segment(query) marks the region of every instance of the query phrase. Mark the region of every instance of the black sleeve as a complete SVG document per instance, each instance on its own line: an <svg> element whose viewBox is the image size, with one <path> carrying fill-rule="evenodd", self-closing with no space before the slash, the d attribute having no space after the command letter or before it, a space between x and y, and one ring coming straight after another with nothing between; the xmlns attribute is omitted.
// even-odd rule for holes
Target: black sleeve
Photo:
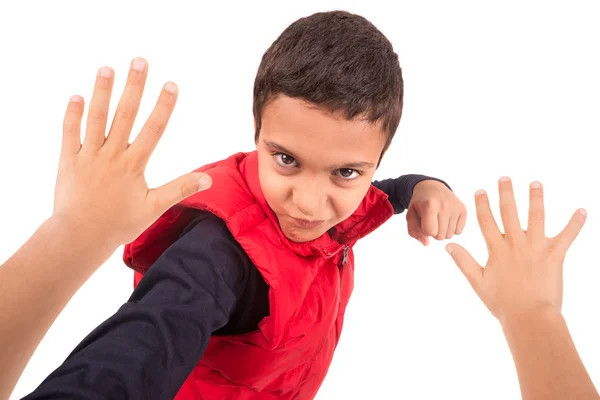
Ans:
<svg viewBox="0 0 600 400"><path fill-rule="evenodd" d="M136 288L128 302L84 339L59 368L54 371L27 399L52 399L56 398L83 399L172 399L200 359L207 346L211 334L226 326L238 302L256 277L257 270L221 220L211 214L202 213L187 229L184 233L152 266Z"/></svg>
<svg viewBox="0 0 600 400"><path fill-rule="evenodd" d="M388 198L394 209L394 214L399 214L405 211L409 206L412 196L414 187L420 182L424 180L435 180L440 182L447 186L451 190L450 186L445 182L439 179L423 175L410 174L401 176L395 179L388 179L380 181L373 181L373 185L387 194Z"/></svg>

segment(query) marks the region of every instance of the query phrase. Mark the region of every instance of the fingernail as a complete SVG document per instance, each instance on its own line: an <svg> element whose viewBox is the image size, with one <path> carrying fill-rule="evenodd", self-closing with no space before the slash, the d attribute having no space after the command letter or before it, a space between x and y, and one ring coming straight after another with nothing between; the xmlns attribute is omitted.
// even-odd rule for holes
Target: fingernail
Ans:
<svg viewBox="0 0 600 400"><path fill-rule="evenodd" d="M506 176L502 177L499 180L499 181L504 183L505 182L509 182L510 180L510 178Z"/></svg>
<svg viewBox="0 0 600 400"><path fill-rule="evenodd" d="M83 98L82 97L78 95L75 95L71 97L70 101L74 103L78 103L83 102Z"/></svg>
<svg viewBox="0 0 600 400"><path fill-rule="evenodd" d="M210 188L212 184L212 179L208 176L202 176L199 178L199 182L200 190L202 190Z"/></svg>
<svg viewBox="0 0 600 400"><path fill-rule="evenodd" d="M478 190L477 192L476 190L475 196L480 196L485 194L486 193L485 190Z"/></svg>
<svg viewBox="0 0 600 400"><path fill-rule="evenodd" d="M454 252L454 247L450 245L447 245L445 248L448 253L451 254L452 254L453 250Z"/></svg>
<svg viewBox="0 0 600 400"><path fill-rule="evenodd" d="M142 58L138 58L140 57L136 58L132 61L132 69L138 72L144 72L146 68L147 64L147 62Z"/></svg>
<svg viewBox="0 0 600 400"><path fill-rule="evenodd" d="M581 208L582 209L579 209L580 214L584 215L582 216L587 216L587 211L585 209Z"/></svg>
<svg viewBox="0 0 600 400"><path fill-rule="evenodd" d="M103 67L99 69L98 75L101 77L105 78L109 78L113 76L113 70L109 67Z"/></svg>
<svg viewBox="0 0 600 400"><path fill-rule="evenodd" d="M542 188L541 187L541 183L537 181L535 181L531 183L531 188L536 189Z"/></svg>
<svg viewBox="0 0 600 400"><path fill-rule="evenodd" d="M164 85L165 92L166 91L172 94L176 94L178 92L178 88L176 84L172 82L169 82Z"/></svg>

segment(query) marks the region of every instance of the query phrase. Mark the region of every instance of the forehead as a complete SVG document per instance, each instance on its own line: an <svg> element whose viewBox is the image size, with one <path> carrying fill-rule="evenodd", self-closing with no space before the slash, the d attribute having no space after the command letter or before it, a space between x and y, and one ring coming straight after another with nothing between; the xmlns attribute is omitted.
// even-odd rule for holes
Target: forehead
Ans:
<svg viewBox="0 0 600 400"><path fill-rule="evenodd" d="M312 158L325 158L339 162L352 162L363 161L376 163L380 156L384 146L386 138L380 123L373 124L366 120L359 118L348 120L339 113L333 113L301 100L284 96L278 96L265 107L262 116L260 137L264 141L274 142L295 153L294 156Z"/></svg>

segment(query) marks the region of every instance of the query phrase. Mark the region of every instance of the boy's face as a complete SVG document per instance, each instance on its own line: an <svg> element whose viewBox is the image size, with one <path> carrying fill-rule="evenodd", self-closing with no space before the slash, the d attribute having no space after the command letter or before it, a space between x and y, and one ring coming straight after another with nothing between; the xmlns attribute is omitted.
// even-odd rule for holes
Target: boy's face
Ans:
<svg viewBox="0 0 600 400"><path fill-rule="evenodd" d="M260 184L268 204L277 216L281 229L287 238L296 242L304 242L314 240L354 213L368 191L386 140L380 125L357 119L349 121L339 115L332 114L304 101L284 96L279 96L266 106L263 112L261 131L257 144Z"/></svg>

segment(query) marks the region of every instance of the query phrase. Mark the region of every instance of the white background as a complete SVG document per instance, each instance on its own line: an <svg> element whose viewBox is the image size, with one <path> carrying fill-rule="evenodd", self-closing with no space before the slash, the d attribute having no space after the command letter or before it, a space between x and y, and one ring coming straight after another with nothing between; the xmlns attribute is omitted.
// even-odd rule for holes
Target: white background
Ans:
<svg viewBox="0 0 600 400"><path fill-rule="evenodd" d="M395 177L407 173L431 174L448 181L470 211L466 231L457 239L484 263L487 256L474 214L473 193L479 188L487 189L497 212L496 180L504 174L513 177L521 216L526 215L528 183L538 179L545 185L548 235L556 235L579 206L589 211L588 223L566 257L564 312L579 351L596 384L600 387L600 290L600 264L597 253L600 231L599 148L600 118L600 15L596 1L544 2L459 2L399 1L358 6L345 1L265 3L253 1L246 5L225 4L193 7L179 2L19 2L0 2L0 187L1 261L7 259L50 214L64 108L71 94L81 94L89 101L97 67L108 64L116 69L115 95L121 94L130 59L142 55L151 63L148 84L136 127L140 127L153 105L163 83L171 79L180 85L180 98L169 128L151 161L146 178L154 186L201 165L254 147L251 106L253 78L263 53L284 28L298 18L320 10L344 9L364 15L386 34L399 54L405 80L405 111L397 136L375 178ZM500 327L477 298L438 241L426 249L407 235L405 218L401 214L356 246L356 288L348 310L346 325L339 348L318 399L384 398L389 399L519 399L517 378ZM56 322L30 362L12 398L19 398L34 389L90 330L112 314L131 295L132 273L121 263L121 249L80 290Z"/></svg>

